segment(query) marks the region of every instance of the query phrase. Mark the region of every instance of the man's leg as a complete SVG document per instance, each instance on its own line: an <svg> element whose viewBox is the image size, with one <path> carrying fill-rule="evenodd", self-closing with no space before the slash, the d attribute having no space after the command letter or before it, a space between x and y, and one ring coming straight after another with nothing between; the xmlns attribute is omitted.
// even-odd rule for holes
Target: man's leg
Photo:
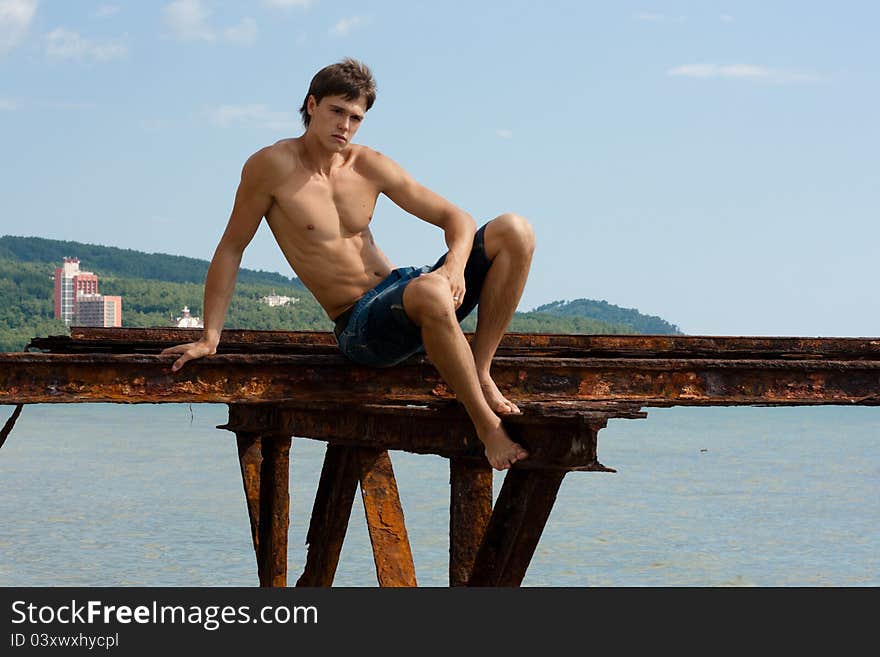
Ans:
<svg viewBox="0 0 880 657"><path fill-rule="evenodd" d="M535 246L535 238L533 230L529 223L518 215L507 213L496 218L487 225L484 236L484 244L487 257L492 263L483 285L479 300L477 325L471 347L480 385L489 407L498 413L519 412L518 408L501 394L490 375L491 363L498 346L517 307L526 283Z"/></svg>
<svg viewBox="0 0 880 657"><path fill-rule="evenodd" d="M472 351L455 316L455 309L448 284L441 276L428 273L416 278L406 286L403 297L404 311L421 329L425 350L443 378L467 411L485 448L487 458L493 467L502 470L519 460L527 458L527 452L509 438L496 412L510 412L509 403L500 394L488 374L491 359L522 293L534 243L531 229L525 221L514 215L502 215L488 225L485 232L487 256L493 261L480 297L480 304L487 300L489 308L481 311L478 319L482 335L476 351ZM476 358L478 354L488 362L479 361L484 370L488 386L481 380ZM525 273L521 274L522 282L516 283L520 276L512 273L518 263L524 263ZM487 400L496 396L503 400L505 407L497 403L494 410ZM516 296L513 301L503 299L509 294L507 288ZM521 251L528 254L524 260L517 254Z"/></svg>
<svg viewBox="0 0 880 657"><path fill-rule="evenodd" d="M451 387L457 398L464 406L474 424L478 437L484 445L487 458L494 469L504 470L517 461L527 458L528 454L521 446L511 440L503 426L500 418L489 406L482 391L470 347L457 320L448 281L439 274L426 273L408 283L403 293L403 304L405 312L421 329L422 340L427 354L446 383Z"/></svg>

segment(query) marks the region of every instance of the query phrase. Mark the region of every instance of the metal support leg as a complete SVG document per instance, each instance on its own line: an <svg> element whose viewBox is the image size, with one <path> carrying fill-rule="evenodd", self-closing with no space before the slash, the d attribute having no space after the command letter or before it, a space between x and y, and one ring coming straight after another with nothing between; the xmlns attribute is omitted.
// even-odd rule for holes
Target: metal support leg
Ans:
<svg viewBox="0 0 880 657"><path fill-rule="evenodd" d="M287 551L289 520L289 454L292 438L288 435L265 435L261 437L262 449L262 461L260 470L259 519L257 553L261 587L286 587L287 565Z"/></svg>
<svg viewBox="0 0 880 657"><path fill-rule="evenodd" d="M387 451L367 448L358 448L358 456L362 497L380 586L417 586L415 570L405 525L403 513L390 459Z"/></svg>
<svg viewBox="0 0 880 657"><path fill-rule="evenodd" d="M236 435L240 468L247 505L253 543L255 554L259 556L259 534L260 482L260 471L262 460L261 440L258 434L251 433L237 432ZM262 581L262 575L259 571L260 563L258 559L258 574Z"/></svg>
<svg viewBox="0 0 880 657"><path fill-rule="evenodd" d="M492 511L493 483L493 470L485 458L450 458L450 528L449 533L450 543L449 580L450 586L463 586L467 584Z"/></svg>
<svg viewBox="0 0 880 657"><path fill-rule="evenodd" d="M514 469L508 471L493 511L469 581L469 586L519 586L523 578L551 511L566 471Z"/></svg>
<svg viewBox="0 0 880 657"><path fill-rule="evenodd" d="M353 501L359 478L358 456L356 448L329 444L326 453L313 508L307 537L308 551L304 570L296 585L305 586L328 587L332 585L351 513Z"/></svg>

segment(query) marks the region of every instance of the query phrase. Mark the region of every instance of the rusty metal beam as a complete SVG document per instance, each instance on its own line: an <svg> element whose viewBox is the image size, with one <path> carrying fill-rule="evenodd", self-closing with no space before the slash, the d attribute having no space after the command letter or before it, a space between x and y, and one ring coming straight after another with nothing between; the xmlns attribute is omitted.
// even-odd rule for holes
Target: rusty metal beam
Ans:
<svg viewBox="0 0 880 657"><path fill-rule="evenodd" d="M239 462L252 536L252 541L257 559L258 575L261 582L264 578L261 569L262 563L259 558L260 486L262 458L261 440L258 433L238 432L236 436Z"/></svg>
<svg viewBox="0 0 880 657"><path fill-rule="evenodd" d="M174 356L86 354L0 353L0 403L58 403L83 402L152 403L186 402L225 403L331 402L356 396L359 402L400 402L421 403L453 398L434 367L426 359L413 359L393 368L357 367L339 355L312 356L290 355L217 355L190 363L178 373L169 372ZM569 358L498 358L493 363L493 375L500 389L516 401L613 401L637 403L643 406L699 405L794 405L805 404L880 405L880 360L774 360Z"/></svg>
<svg viewBox="0 0 880 657"><path fill-rule="evenodd" d="M261 587L285 587L287 574L287 554L289 519L289 454L291 443L291 435L281 434L261 436L262 458L260 470L258 545L257 559Z"/></svg>
<svg viewBox="0 0 880 657"><path fill-rule="evenodd" d="M357 451L359 466L362 497L374 558L379 585L383 587L413 587L417 585L415 570L396 482L388 451L360 447Z"/></svg>
<svg viewBox="0 0 880 657"><path fill-rule="evenodd" d="M359 478L359 464L357 448L328 444L313 508L307 538L308 550L304 570L297 582L296 586L330 587L333 582L350 517L353 501Z"/></svg>
<svg viewBox="0 0 880 657"><path fill-rule="evenodd" d="M469 582L469 586L520 586L554 503L565 472L559 471L532 471L513 468L507 473L477 556Z"/></svg>
<svg viewBox="0 0 880 657"><path fill-rule="evenodd" d="M493 471L486 459L452 458L450 462L450 481L449 580L450 586L463 586L467 584L492 511L493 489Z"/></svg>
<svg viewBox="0 0 880 657"><path fill-rule="evenodd" d="M202 333L202 329L154 328L107 328L73 327L70 336L54 336L31 339L25 350L44 350L55 353L133 353L156 354L166 347L198 340ZM222 342L218 347L218 353L338 353L335 338L328 332L245 330L225 329Z"/></svg>
<svg viewBox="0 0 880 657"><path fill-rule="evenodd" d="M238 404L230 406L228 423L218 427L237 432L258 432L273 430L293 435L361 447L435 454L449 458L462 457L483 459L483 446L477 437L472 422L458 403L435 408L416 408L385 405L351 406L346 413L332 413L320 407L284 407ZM645 413L637 413L625 406L618 410L608 407L602 411L592 411L564 405L557 416L544 409L543 413L533 406L524 406L524 415L505 415L504 422L511 436L530 450L530 458L517 467L603 470L597 459L597 444L595 433L612 417L644 417Z"/></svg>
<svg viewBox="0 0 880 657"><path fill-rule="evenodd" d="M720 336L533 334L508 333L502 339L498 353L502 356L641 358L811 359L816 358L844 360L863 359L880 360L880 338L752 337ZM202 329L154 328L107 328L73 327L70 336L57 336L33 339L28 348L45 349L58 353L71 352L156 353L165 347L198 339ZM332 333L303 331L269 331L226 329L218 349L223 353L336 353L336 343ZM473 333L465 333L467 339L472 339Z"/></svg>

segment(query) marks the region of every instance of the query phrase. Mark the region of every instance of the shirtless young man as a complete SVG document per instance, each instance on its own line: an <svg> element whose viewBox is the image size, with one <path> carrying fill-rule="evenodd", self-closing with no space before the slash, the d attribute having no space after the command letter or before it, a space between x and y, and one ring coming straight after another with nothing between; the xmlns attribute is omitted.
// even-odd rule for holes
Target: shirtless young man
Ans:
<svg viewBox="0 0 880 657"><path fill-rule="evenodd" d="M414 180L392 159L351 141L375 99L375 85L368 67L348 58L316 73L300 112L307 131L299 138L284 139L255 153L245 162L230 219L208 269L204 295L204 333L199 341L164 349L161 354L180 354L171 369L177 372L187 361L215 353L244 250L253 237L264 216L290 266L336 324L336 335L341 351L353 361L372 366L391 366L423 349L470 416L491 466L502 471L528 455L524 448L510 439L498 414L521 412L503 396L490 376L491 361L523 292L534 248L534 234L529 224L516 214L502 214L478 230L473 217ZM409 213L442 229L449 251L433 266L395 268L374 242L369 226L380 192ZM479 303L478 324L470 346L458 323Z"/></svg>

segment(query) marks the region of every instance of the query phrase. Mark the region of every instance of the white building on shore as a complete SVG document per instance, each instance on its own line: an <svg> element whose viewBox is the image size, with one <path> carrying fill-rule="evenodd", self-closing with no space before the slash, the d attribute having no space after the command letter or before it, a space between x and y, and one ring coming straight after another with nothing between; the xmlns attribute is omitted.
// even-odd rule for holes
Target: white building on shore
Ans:
<svg viewBox="0 0 880 657"><path fill-rule="evenodd" d="M176 327L181 328L204 328L203 320L199 317L191 316L188 306L184 306L181 317L176 317Z"/></svg>
<svg viewBox="0 0 880 657"><path fill-rule="evenodd" d="M295 303L299 300L293 297L277 295L274 290L273 290L271 295L265 296L260 299L260 301L272 307L279 306L286 306L286 305Z"/></svg>

